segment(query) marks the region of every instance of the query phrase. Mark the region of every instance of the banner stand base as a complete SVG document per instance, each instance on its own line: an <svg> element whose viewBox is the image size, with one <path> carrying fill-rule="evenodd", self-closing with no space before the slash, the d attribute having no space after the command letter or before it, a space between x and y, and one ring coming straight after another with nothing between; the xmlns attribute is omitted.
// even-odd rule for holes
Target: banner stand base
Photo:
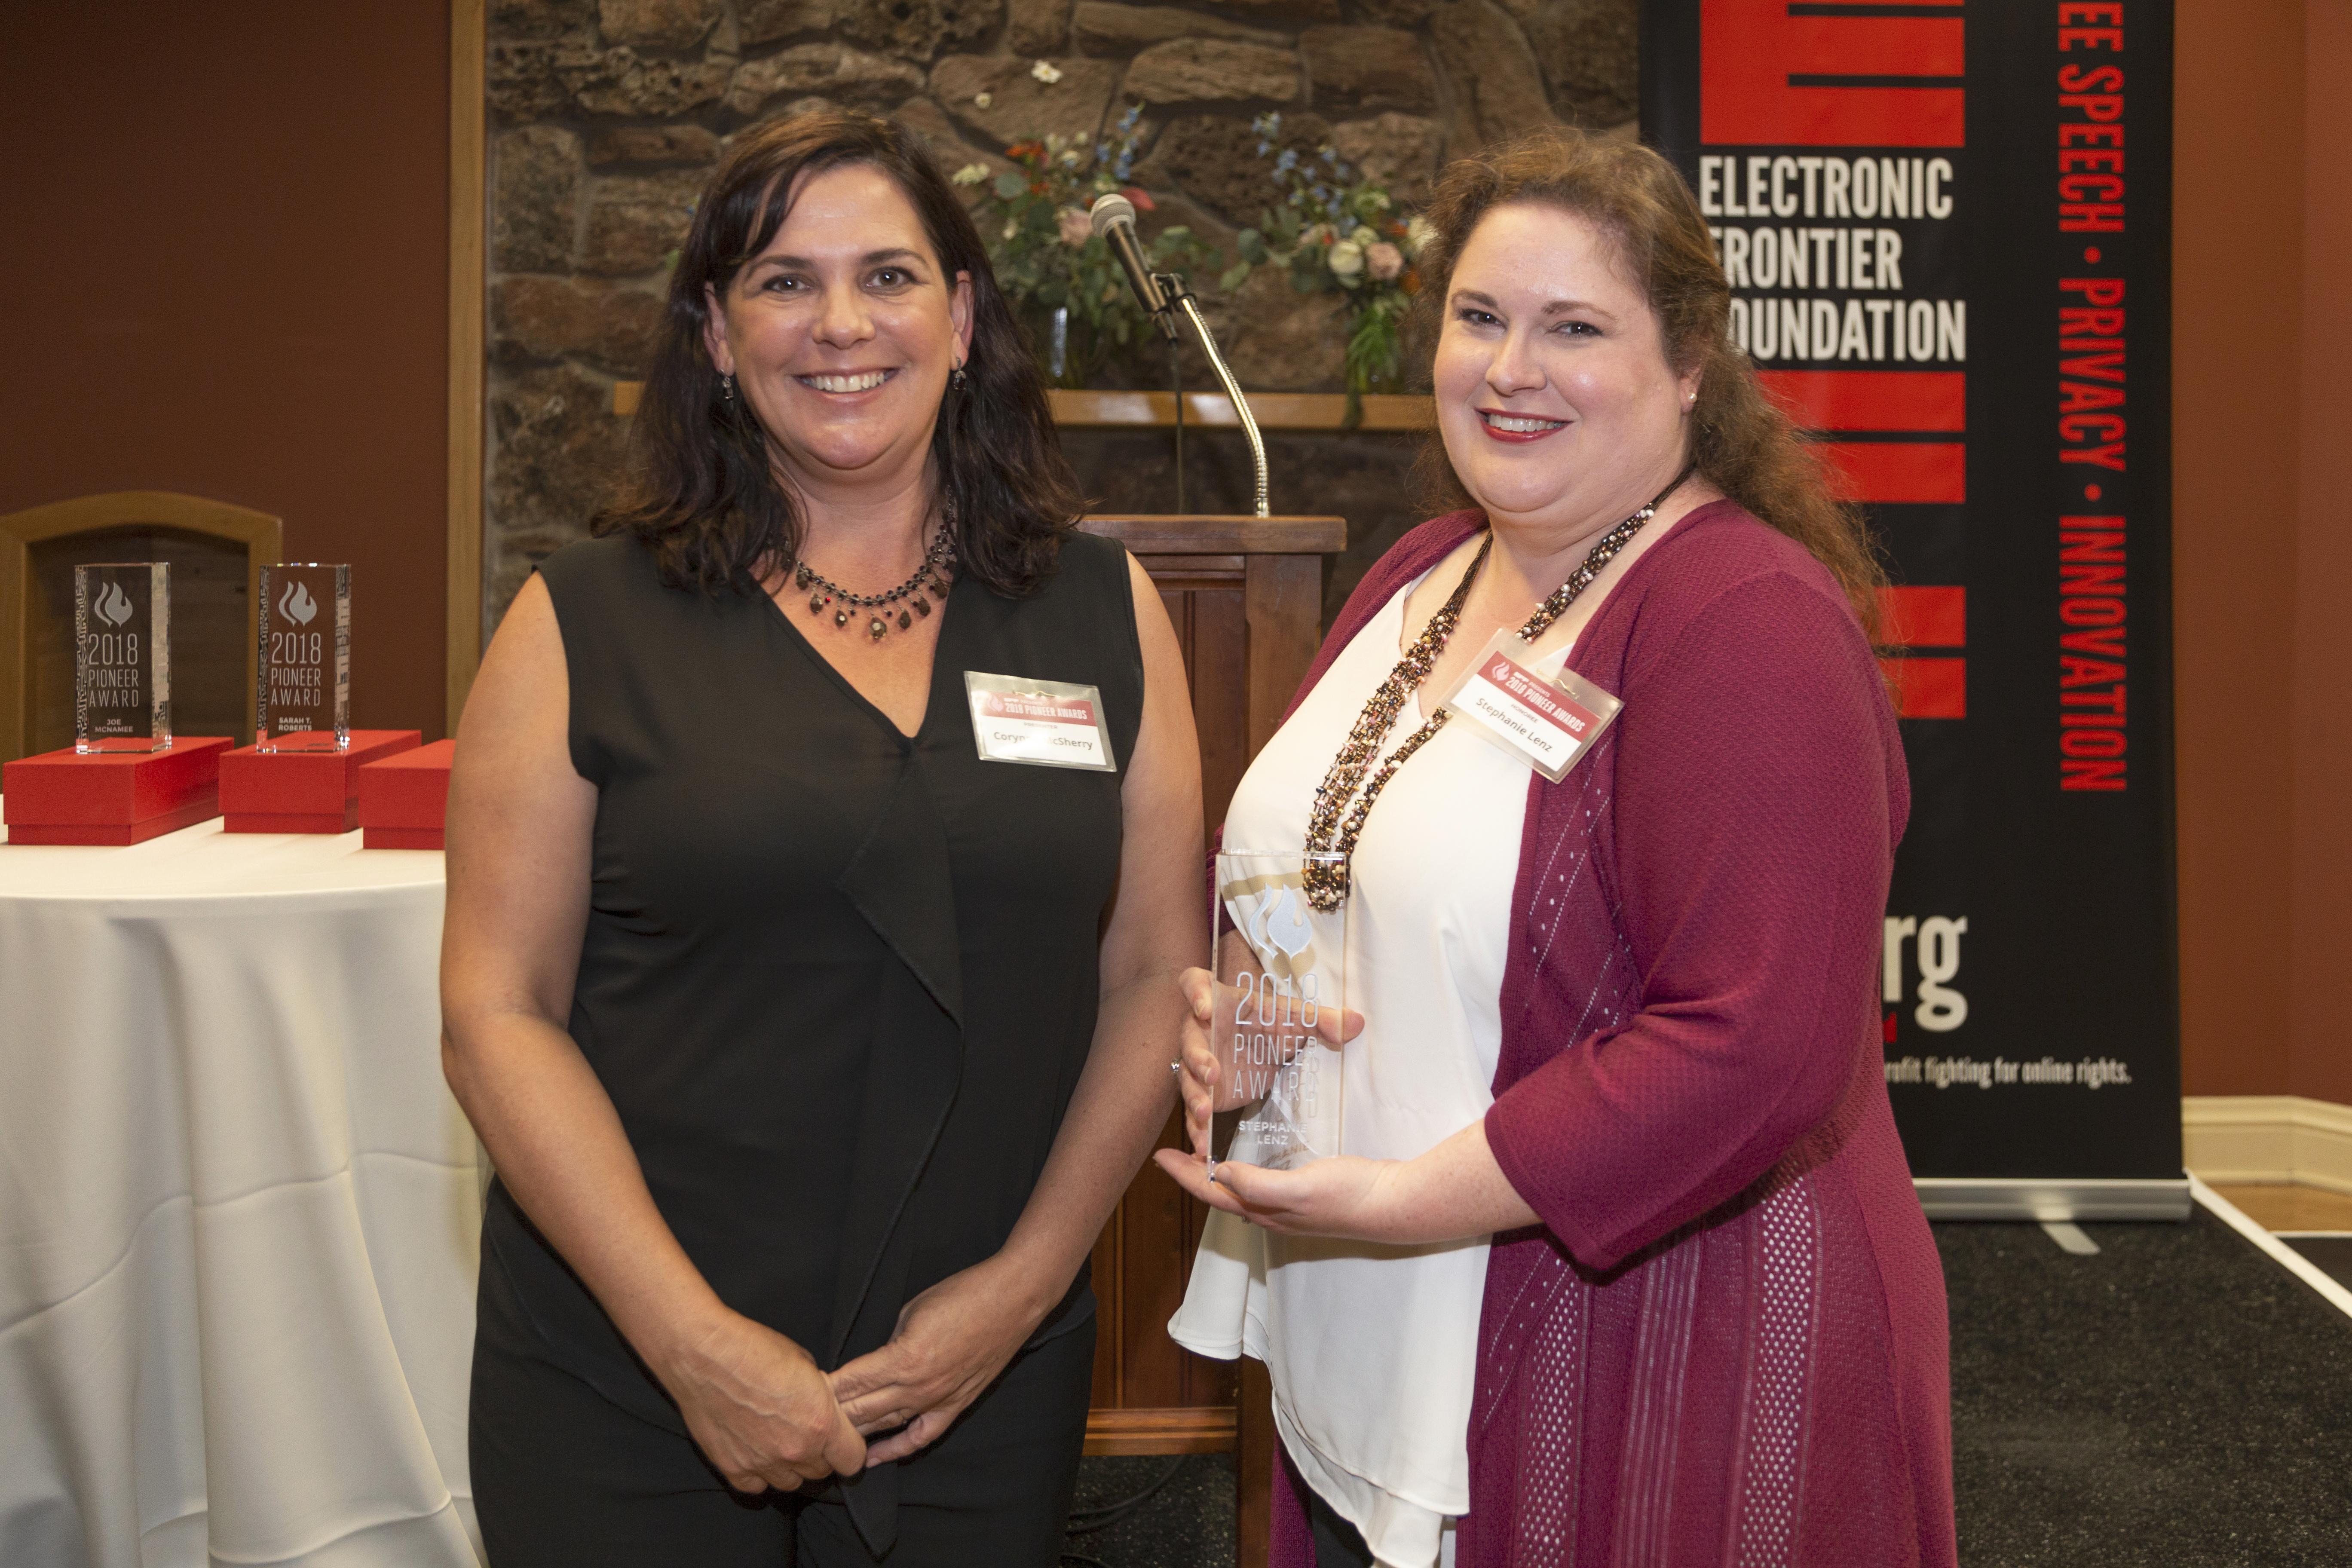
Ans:
<svg viewBox="0 0 2352 1568"><path fill-rule="evenodd" d="M2000 1178L1916 1178L1914 1186L1930 1221L1988 1220L2038 1222L2066 1221L2185 1221L2193 1205L2186 1173L2179 1179L2128 1180Z"/></svg>

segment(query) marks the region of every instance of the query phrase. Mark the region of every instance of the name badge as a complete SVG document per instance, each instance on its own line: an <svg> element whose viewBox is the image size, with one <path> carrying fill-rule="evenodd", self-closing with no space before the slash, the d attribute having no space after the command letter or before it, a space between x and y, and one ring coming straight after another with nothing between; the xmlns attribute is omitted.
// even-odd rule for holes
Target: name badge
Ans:
<svg viewBox="0 0 2352 1568"><path fill-rule="evenodd" d="M1532 649L1507 627L1492 637L1477 660L1448 693L1441 706L1475 726L1477 732L1518 757L1551 782L1559 782L1606 729L1623 706L1619 700L1570 670L1548 679L1535 668Z"/></svg>
<svg viewBox="0 0 2352 1568"><path fill-rule="evenodd" d="M1097 687L966 670L964 677L980 760L1110 772L1118 771L1102 718L1102 702Z"/></svg>

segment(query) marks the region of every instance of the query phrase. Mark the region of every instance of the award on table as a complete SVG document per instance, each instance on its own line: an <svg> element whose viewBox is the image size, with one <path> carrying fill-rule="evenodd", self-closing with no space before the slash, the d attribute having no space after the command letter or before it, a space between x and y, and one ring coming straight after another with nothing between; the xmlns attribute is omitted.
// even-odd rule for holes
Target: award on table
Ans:
<svg viewBox="0 0 2352 1568"><path fill-rule="evenodd" d="M75 566L76 752L161 752L172 744L168 563L114 563Z"/></svg>
<svg viewBox="0 0 2352 1568"><path fill-rule="evenodd" d="M350 746L350 568L347 564L283 563L262 567L257 626L256 748L261 752L342 751Z"/></svg>
<svg viewBox="0 0 2352 1568"><path fill-rule="evenodd" d="M1217 854L1212 954L1218 997L1210 1037L1225 1079L1245 1098L1243 1106L1214 1118L1209 1167L1229 1159L1274 1169L1290 1169L1340 1152L1342 1070L1339 1049L1345 1013L1346 902L1331 912L1319 911L1308 901L1307 875L1311 863L1325 876L1347 877L1345 857L1330 853L1238 851Z"/></svg>

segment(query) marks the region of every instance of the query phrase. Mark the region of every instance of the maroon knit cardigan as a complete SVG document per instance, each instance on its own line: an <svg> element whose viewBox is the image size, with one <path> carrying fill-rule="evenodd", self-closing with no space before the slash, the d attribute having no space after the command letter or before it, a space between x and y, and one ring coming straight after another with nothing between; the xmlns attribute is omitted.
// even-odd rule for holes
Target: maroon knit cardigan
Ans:
<svg viewBox="0 0 2352 1568"><path fill-rule="evenodd" d="M1690 512L1633 566L1579 639L1570 665L1625 702L1614 725L1560 784L1531 777L1500 997L1503 1037L1486 1133L1503 1172L1544 1223L1495 1237L1485 1292L1469 1448L1471 1509L1457 1541L1459 1568L1955 1564L1946 1307L1940 1262L1911 1184L1883 1082L1876 984L1892 857L1908 810L1904 753L1872 651L1836 582L1806 551L1729 501ZM1378 562L1349 601L1299 694L1391 596L1484 524L1470 511L1421 524ZM1297 1475L1285 1466L1274 1492L1273 1568L1314 1568Z"/></svg>

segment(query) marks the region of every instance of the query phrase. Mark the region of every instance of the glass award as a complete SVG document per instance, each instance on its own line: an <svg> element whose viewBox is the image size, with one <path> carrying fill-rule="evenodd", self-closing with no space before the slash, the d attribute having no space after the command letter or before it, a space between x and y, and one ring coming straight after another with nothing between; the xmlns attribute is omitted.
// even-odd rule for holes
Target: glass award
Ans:
<svg viewBox="0 0 2352 1568"><path fill-rule="evenodd" d="M330 752L348 749L350 734L350 567L346 564L284 563L263 567L257 625L257 751L264 752Z"/></svg>
<svg viewBox="0 0 2352 1568"><path fill-rule="evenodd" d="M76 752L159 752L172 745L168 563L90 563L75 567Z"/></svg>
<svg viewBox="0 0 2352 1568"><path fill-rule="evenodd" d="M1342 1070L1339 1052L1346 1000L1347 902L1330 913L1314 910L1306 888L1310 863L1345 887L1346 857L1329 853L1237 851L1216 855L1212 955L1218 987L1210 1042L1220 1064L1222 1082L1244 1098L1242 1106L1214 1117L1210 1143L1210 1168L1227 1159L1275 1169L1290 1169L1340 1152Z"/></svg>

